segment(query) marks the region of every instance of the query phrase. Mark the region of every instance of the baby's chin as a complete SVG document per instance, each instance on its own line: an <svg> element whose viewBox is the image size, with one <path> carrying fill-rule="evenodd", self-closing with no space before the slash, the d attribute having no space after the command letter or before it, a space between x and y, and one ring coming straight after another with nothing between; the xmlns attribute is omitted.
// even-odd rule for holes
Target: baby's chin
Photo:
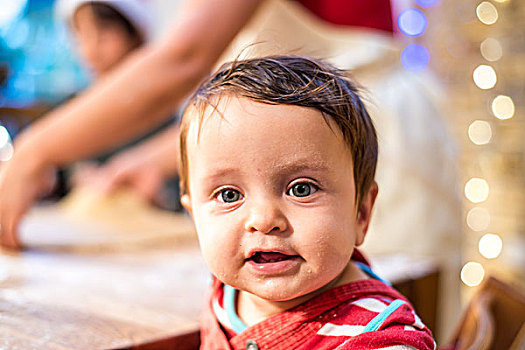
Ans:
<svg viewBox="0 0 525 350"><path fill-rule="evenodd" d="M324 289L324 285L307 286L295 285L288 283L283 283L270 279L271 280L261 281L255 286L244 286L238 289L252 296L262 300L274 303L292 304L297 303L301 303L317 295L319 291Z"/></svg>
<svg viewBox="0 0 525 350"><path fill-rule="evenodd" d="M321 274L315 274L306 278L303 276L295 276L296 278L290 276L276 277L264 279L264 278L250 280L246 283L240 283L241 285L233 286L238 290L243 291L256 298L260 299L260 301L265 301L273 303L282 303L286 309L307 301L343 283L348 282L348 275L352 270L347 268L353 264L349 264L341 272L334 276L330 276L326 271Z"/></svg>

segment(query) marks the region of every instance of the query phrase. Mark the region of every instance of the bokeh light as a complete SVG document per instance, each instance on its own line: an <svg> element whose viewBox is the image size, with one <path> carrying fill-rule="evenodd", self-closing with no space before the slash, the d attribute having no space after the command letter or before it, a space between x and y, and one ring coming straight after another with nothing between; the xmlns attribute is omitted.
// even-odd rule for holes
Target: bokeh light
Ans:
<svg viewBox="0 0 525 350"><path fill-rule="evenodd" d="M498 19L498 12L495 6L491 3L487 1L484 1L477 6L476 10L476 14L479 20L483 23L489 25L494 24Z"/></svg>
<svg viewBox="0 0 525 350"><path fill-rule="evenodd" d="M492 137L492 130L490 125L487 121L476 120L470 124L468 130L468 134L470 139L474 144L479 145L483 145L489 143Z"/></svg>
<svg viewBox="0 0 525 350"><path fill-rule="evenodd" d="M466 184L464 190L465 195L467 199L474 203L479 203L484 201L488 198L489 192L489 186L486 180L481 178L471 178Z"/></svg>
<svg viewBox="0 0 525 350"><path fill-rule="evenodd" d="M407 70L417 72L424 70L427 67L430 60L430 56L426 48L423 46L415 44L409 44L401 53L401 60L402 64Z"/></svg>
<svg viewBox="0 0 525 350"><path fill-rule="evenodd" d="M464 284L470 287L478 286L482 282L485 275L484 269L482 265L476 262L467 262L461 270L461 279Z"/></svg>
<svg viewBox="0 0 525 350"><path fill-rule="evenodd" d="M502 95L497 95L492 102L492 111L495 117L499 119L504 120L509 119L513 117L515 112L515 106L512 99L508 96Z"/></svg>
<svg viewBox="0 0 525 350"><path fill-rule="evenodd" d="M488 259L492 259L497 258L500 254L502 250L503 244L502 239L496 234L487 233L480 240L478 245L479 251L484 257Z"/></svg>
<svg viewBox="0 0 525 350"><path fill-rule="evenodd" d="M10 136L8 131L4 126L0 125L0 148L2 148L10 142Z"/></svg>
<svg viewBox="0 0 525 350"><path fill-rule="evenodd" d="M0 161L6 161L10 159L13 155L14 150L11 142L11 138L8 131L4 126L0 125Z"/></svg>
<svg viewBox="0 0 525 350"><path fill-rule="evenodd" d="M11 159L13 155L14 151L13 146L11 143L9 143L0 148L0 161L7 161Z"/></svg>
<svg viewBox="0 0 525 350"><path fill-rule="evenodd" d="M417 36L421 35L426 30L427 20L423 12L417 9L413 8L409 8L402 12L398 17L398 26L402 33L408 36Z"/></svg>
<svg viewBox="0 0 525 350"><path fill-rule="evenodd" d="M476 85L481 89L489 89L494 87L497 81L496 73L492 67L488 65L480 65L473 71L473 79Z"/></svg>
<svg viewBox="0 0 525 350"><path fill-rule="evenodd" d="M491 219L490 214L485 208L479 207L475 207L470 209L467 215L466 221L468 226L475 231L482 231L488 228Z"/></svg>
<svg viewBox="0 0 525 350"><path fill-rule="evenodd" d="M500 43L497 39L491 38L486 38L480 45L480 51L483 57L487 60L492 62L501 59L503 52L502 47Z"/></svg>
<svg viewBox="0 0 525 350"><path fill-rule="evenodd" d="M0 0L0 28L8 24L22 13L26 6L28 0Z"/></svg>

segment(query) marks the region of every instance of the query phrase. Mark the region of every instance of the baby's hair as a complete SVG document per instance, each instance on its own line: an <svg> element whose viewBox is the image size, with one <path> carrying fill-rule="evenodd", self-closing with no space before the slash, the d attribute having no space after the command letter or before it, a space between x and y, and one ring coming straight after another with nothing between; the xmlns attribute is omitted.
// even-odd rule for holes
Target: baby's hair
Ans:
<svg viewBox="0 0 525 350"><path fill-rule="evenodd" d="M376 132L371 119L358 94L359 89L350 79L348 74L323 61L300 56L270 56L266 57L242 60L227 63L220 67L218 71L203 83L190 100L182 121L180 141L181 163L180 167L181 193L188 193L188 165L186 140L190 124L196 114L199 119L199 129L202 124L205 110L210 106L215 110L221 97L230 95L244 97L256 102L268 104L284 104L318 109L325 119L329 116L334 120L341 130L353 160L357 202L360 206L363 195L368 191L374 180L378 151Z"/></svg>

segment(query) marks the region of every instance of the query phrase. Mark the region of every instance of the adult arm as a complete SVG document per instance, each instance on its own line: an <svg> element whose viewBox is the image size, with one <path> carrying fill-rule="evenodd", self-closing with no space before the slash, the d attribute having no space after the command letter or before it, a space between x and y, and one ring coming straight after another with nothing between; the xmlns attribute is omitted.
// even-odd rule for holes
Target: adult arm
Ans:
<svg viewBox="0 0 525 350"><path fill-rule="evenodd" d="M38 121L16 140L14 157L0 168L0 208L1 242L4 246L18 247L17 226L22 216L38 196L48 189L50 182L45 175L52 173L52 168L90 155L118 144L160 123L198 83L209 71L221 54L237 33L252 16L261 0L189 0L182 7L172 32L163 41L140 50L132 55L114 71L85 93Z"/></svg>

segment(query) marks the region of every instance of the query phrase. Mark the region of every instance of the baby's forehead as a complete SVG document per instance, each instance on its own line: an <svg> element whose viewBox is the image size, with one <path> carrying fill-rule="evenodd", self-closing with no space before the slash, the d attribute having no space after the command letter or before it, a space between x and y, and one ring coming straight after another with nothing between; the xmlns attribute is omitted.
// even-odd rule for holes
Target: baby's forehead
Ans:
<svg viewBox="0 0 525 350"><path fill-rule="evenodd" d="M299 172L298 164L302 164L308 168L325 168L323 159L335 149L339 156L344 155L351 157L349 148L339 128L331 117L327 121L322 113L316 109L293 105L279 104L266 104L244 98L225 100L213 105L209 105L200 110L194 106L192 111L188 111L191 123L188 127L188 133L183 151L191 159L197 156L201 159L213 155L213 162L217 164L229 164L245 154L252 154L254 158L265 160L266 164L276 169L282 167L282 172L287 172L293 168Z"/></svg>
<svg viewBox="0 0 525 350"><path fill-rule="evenodd" d="M287 118L291 116L299 123L311 123L313 128L321 128L328 127L339 136L342 132L341 128L332 116L322 112L316 108L292 104L285 104L277 103L260 99L256 100L235 94L230 93L214 96L205 100L198 101L188 106L184 114L184 119L186 119L188 134L196 135L198 140L201 136L203 130L209 127L215 128L219 124L224 123L234 125L240 122L248 122L256 118L263 118L272 110L278 107L282 110L282 118ZM314 113L320 117L313 124L311 118L302 117ZM235 110L235 115L231 114L232 110Z"/></svg>

